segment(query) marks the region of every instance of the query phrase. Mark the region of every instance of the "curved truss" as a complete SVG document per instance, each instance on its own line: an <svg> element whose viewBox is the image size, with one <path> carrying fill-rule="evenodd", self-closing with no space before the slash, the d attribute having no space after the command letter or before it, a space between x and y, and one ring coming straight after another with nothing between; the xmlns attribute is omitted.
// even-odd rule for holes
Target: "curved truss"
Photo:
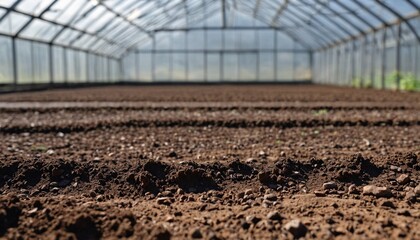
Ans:
<svg viewBox="0 0 420 240"><path fill-rule="evenodd" d="M404 0L398 1L386 0L250 0L100 0L7 0L0 2L0 34L6 36L50 44L115 58L121 57L126 51L137 47L153 38L157 31L194 28L194 23L204 20L217 14L221 17L220 22L223 29L237 27L228 21L229 15L234 11L241 12L266 24L265 28L269 27L282 31L311 50L326 48L364 36L370 33L400 22L406 23L409 29L420 42L419 30L408 20L420 16L420 2L416 0Z"/></svg>

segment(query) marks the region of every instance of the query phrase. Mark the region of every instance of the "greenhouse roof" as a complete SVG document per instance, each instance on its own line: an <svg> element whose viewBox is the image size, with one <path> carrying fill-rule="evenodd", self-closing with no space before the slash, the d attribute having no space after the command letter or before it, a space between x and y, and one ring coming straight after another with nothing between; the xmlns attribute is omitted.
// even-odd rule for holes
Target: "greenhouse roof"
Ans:
<svg viewBox="0 0 420 240"><path fill-rule="evenodd" d="M77 0L0 0L0 35L57 45L115 57L119 57L129 50L138 48L153 39L156 32L167 31L184 31L202 29L220 30L225 29L275 29L283 32L310 49L318 49L353 39L384 28L398 22L405 22L407 29L419 40L420 28L410 20L420 15L420 0L231 0ZM237 16L245 16L253 21L247 21Z"/></svg>

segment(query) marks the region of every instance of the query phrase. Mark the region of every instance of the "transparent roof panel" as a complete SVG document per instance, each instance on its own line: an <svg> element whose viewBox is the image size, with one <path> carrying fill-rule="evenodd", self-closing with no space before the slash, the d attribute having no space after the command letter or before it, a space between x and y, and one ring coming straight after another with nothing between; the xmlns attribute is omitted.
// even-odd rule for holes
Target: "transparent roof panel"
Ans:
<svg viewBox="0 0 420 240"><path fill-rule="evenodd" d="M17 5L16 9L22 12L24 12L33 15L38 15L42 13L54 0L23 0Z"/></svg>
<svg viewBox="0 0 420 240"><path fill-rule="evenodd" d="M54 36L62 29L62 27L42 20L36 19L34 19L23 31L19 36L23 36L23 37L36 39L46 41L51 41Z"/></svg>
<svg viewBox="0 0 420 240"><path fill-rule="evenodd" d="M0 2L0 6L7 7L11 7L16 1L17 0L1 0Z"/></svg>
<svg viewBox="0 0 420 240"><path fill-rule="evenodd" d="M19 30L22 27L29 21L30 21L30 17L14 12L8 13L10 14L5 15L3 21L0 22L0 32L6 34L15 35Z"/></svg>
<svg viewBox="0 0 420 240"><path fill-rule="evenodd" d="M234 0L211 0L52 0L0 0L0 33L45 42L50 42L87 49L104 54L119 54L138 46L143 46L150 43L156 31L167 30L181 30L191 28L241 28L274 28L299 42L303 47L318 48L362 35L373 30L378 31L384 25L407 19L409 23L404 31L418 31L418 25L411 18L419 15L420 0Z"/></svg>

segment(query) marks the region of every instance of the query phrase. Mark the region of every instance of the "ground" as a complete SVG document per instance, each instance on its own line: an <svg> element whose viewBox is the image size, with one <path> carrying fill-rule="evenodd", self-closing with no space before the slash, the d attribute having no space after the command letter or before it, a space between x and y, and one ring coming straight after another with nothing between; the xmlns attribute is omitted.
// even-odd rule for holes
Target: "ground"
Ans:
<svg viewBox="0 0 420 240"><path fill-rule="evenodd" d="M386 239L393 238L420 239L420 93L367 90L323 86L247 85L221 85L217 86L141 86L105 87L7 94L0 95L0 211L0 238L15 239L45 238L50 239L115 239L119 238L146 239L279 239L289 238Z"/></svg>

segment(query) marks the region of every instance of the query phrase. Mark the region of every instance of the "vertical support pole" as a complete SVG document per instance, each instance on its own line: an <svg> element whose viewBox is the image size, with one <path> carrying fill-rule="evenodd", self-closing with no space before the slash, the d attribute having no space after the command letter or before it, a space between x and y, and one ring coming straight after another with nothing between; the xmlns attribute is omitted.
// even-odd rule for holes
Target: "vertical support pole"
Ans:
<svg viewBox="0 0 420 240"><path fill-rule="evenodd" d="M292 80L295 81L296 81L296 60L295 58L296 52L293 52L292 56L293 70ZM293 49L296 49L296 44L294 41L293 45L294 45Z"/></svg>
<svg viewBox="0 0 420 240"><path fill-rule="evenodd" d="M53 85L54 83L54 61L53 48L52 44L50 44L48 45L49 57L49 72L50 80L49 78L50 85Z"/></svg>
<svg viewBox="0 0 420 240"><path fill-rule="evenodd" d="M120 78L119 76L120 80L118 81L123 82L127 81L123 78L125 78L125 71L124 71L125 69L123 67L123 62L121 57L118 62L119 66L119 74Z"/></svg>
<svg viewBox="0 0 420 240"><path fill-rule="evenodd" d="M34 44L31 40L30 45L31 61L31 84L34 84L35 82L35 61L36 63L34 56L35 55L34 52Z"/></svg>
<svg viewBox="0 0 420 240"><path fill-rule="evenodd" d="M188 35L188 31L186 31L185 34L186 39L185 40L185 74L186 80L188 83L189 79L189 44Z"/></svg>
<svg viewBox="0 0 420 240"><path fill-rule="evenodd" d="M387 58L386 49L387 51L386 46L387 30L385 27L382 37L382 44L381 42L382 47L381 60L382 58L381 71L381 88L384 89L386 88L385 84L385 80L386 62Z"/></svg>
<svg viewBox="0 0 420 240"><path fill-rule="evenodd" d="M315 74L316 74L320 74L317 72L319 72L318 70L319 68L317 69L316 73L315 73L314 60L314 52L311 50L309 53L309 57L310 71L311 69L310 76L310 80L312 84L314 82L314 78ZM318 62L317 66L319 67L319 64Z"/></svg>
<svg viewBox="0 0 420 240"><path fill-rule="evenodd" d="M208 47L207 34L207 30L202 31L204 32L204 49L203 54L204 70L204 81L207 82L208 82L208 64L207 60L208 50L207 52Z"/></svg>
<svg viewBox="0 0 420 240"><path fill-rule="evenodd" d="M256 81L260 81L261 80L260 73L260 54L259 37L259 31L257 30L253 30L255 31L256 43L256 50L257 48L256 56L257 60L256 58Z"/></svg>
<svg viewBox="0 0 420 240"><path fill-rule="evenodd" d="M366 46L367 41L366 36L364 36L362 41L361 52L360 50L361 61L360 59L361 65L361 83L360 81L361 86L359 87L364 87L365 85L365 70L366 60L365 56Z"/></svg>
<svg viewBox="0 0 420 240"><path fill-rule="evenodd" d="M277 81L278 81L278 73L277 69L278 61L278 41L277 43L278 39L278 33L276 30L274 36L274 49L275 47L274 54L274 80Z"/></svg>
<svg viewBox="0 0 420 240"><path fill-rule="evenodd" d="M87 52L85 52L86 58L86 78L88 83L89 83L91 79L90 78L90 54Z"/></svg>
<svg viewBox="0 0 420 240"><path fill-rule="evenodd" d="M79 74L80 74L79 63L78 65L79 61L77 61L77 58L78 52L76 51L73 52L74 70L73 68L75 79L72 80L78 82L79 79L80 81L80 77L81 78Z"/></svg>
<svg viewBox="0 0 420 240"><path fill-rule="evenodd" d="M152 43L152 64L151 68L152 72L152 82L156 82L156 36L153 36Z"/></svg>
<svg viewBox="0 0 420 240"><path fill-rule="evenodd" d="M15 89L17 88L18 80L18 74L17 57L16 40L17 39L13 37L12 40L12 47L13 65L13 85Z"/></svg>
<svg viewBox="0 0 420 240"><path fill-rule="evenodd" d="M226 0L221 0L222 2L222 24L223 28L226 28L227 26L226 9Z"/></svg>
<svg viewBox="0 0 420 240"><path fill-rule="evenodd" d="M340 70L340 46L337 46L336 51L336 69L335 80L334 84L336 84L340 82L340 74L339 76Z"/></svg>
<svg viewBox="0 0 420 240"><path fill-rule="evenodd" d="M136 81L138 81L140 80L139 68L140 70L139 61L139 55L138 57L139 53L136 51L134 51L133 54L134 54L135 62L136 79Z"/></svg>
<svg viewBox="0 0 420 240"><path fill-rule="evenodd" d="M108 57L110 56L106 57L107 73L107 82L111 82L111 70L110 57Z"/></svg>
<svg viewBox="0 0 420 240"><path fill-rule="evenodd" d="M371 48L370 52L371 56L370 68L370 79L371 77L370 85L373 89L374 87L374 82L376 66L375 62L376 46L376 32L373 32L371 44Z"/></svg>
<svg viewBox="0 0 420 240"><path fill-rule="evenodd" d="M397 86L397 90L400 90L401 70L401 42L402 28L401 23L399 23L397 28L397 32L396 51L396 65L397 77L396 81Z"/></svg>
<svg viewBox="0 0 420 240"><path fill-rule="evenodd" d="M67 49L63 47L63 61L64 79L64 83L67 84L68 82L68 72L67 57Z"/></svg>
<svg viewBox="0 0 420 240"><path fill-rule="evenodd" d="M174 53L173 48L173 33L170 33L170 41L169 45L170 43L169 49L170 47L169 56L169 81L173 81L174 80L173 67L173 62L174 56L173 58Z"/></svg>
<svg viewBox="0 0 420 240"><path fill-rule="evenodd" d="M223 83L224 79L225 81L224 76L224 57L225 41L225 32L226 31L222 30L222 45L221 50L219 54L220 54L220 62L219 60L220 68L219 67L220 74L220 79Z"/></svg>
<svg viewBox="0 0 420 240"><path fill-rule="evenodd" d="M418 80L419 82L420 75L419 77L418 68L419 60L418 62L419 52L419 43L416 42L414 43L415 47L414 45L415 52L414 67L413 72L414 70L414 76L417 82Z"/></svg>

